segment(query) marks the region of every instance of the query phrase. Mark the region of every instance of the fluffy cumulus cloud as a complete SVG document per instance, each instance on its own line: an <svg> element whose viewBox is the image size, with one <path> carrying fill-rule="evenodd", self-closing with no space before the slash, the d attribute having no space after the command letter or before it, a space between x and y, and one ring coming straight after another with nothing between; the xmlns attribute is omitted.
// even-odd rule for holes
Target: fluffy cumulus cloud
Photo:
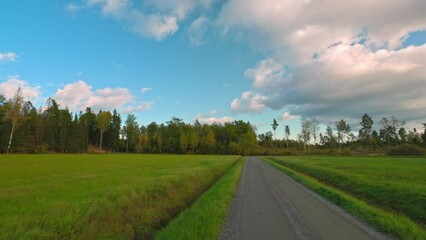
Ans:
<svg viewBox="0 0 426 240"><path fill-rule="evenodd" d="M253 86L257 88L278 86L282 84L283 78L285 71L282 65L277 62L272 58L268 58L259 62L256 66L245 71L245 76L250 79L253 79Z"/></svg>
<svg viewBox="0 0 426 240"><path fill-rule="evenodd" d="M118 108L122 106L126 103L130 101L133 97L129 90L125 88L108 88L100 89L93 91L90 85L83 81L78 81L78 82L67 84L61 89L58 89L54 97L53 98L63 107L67 107L73 110L82 110L88 107L92 107L96 109L109 109Z"/></svg>
<svg viewBox="0 0 426 240"><path fill-rule="evenodd" d="M95 110L109 110L118 109L120 112L125 113L148 110L153 106L153 103L145 103L134 105L134 97L128 88L106 88L94 90L92 86L83 81L79 81L65 85L62 89L58 89L56 93L53 97L61 107L67 107L72 111L79 111L89 107L93 108Z"/></svg>
<svg viewBox="0 0 426 240"><path fill-rule="evenodd" d="M404 46L404 41L411 32L426 30L426 2L421 0L393 1L380 0L376 1L351 1L325 0L319 1L279 0L230 0L223 8L217 22L229 36L237 36L248 41L253 47L270 55L246 71L244 76L253 81L252 90L245 92L231 103L231 109L242 112L259 112L266 107L274 109L286 109L293 115L335 117L358 117L365 112L375 115L395 115L411 120L423 118L426 114L426 61L426 44L418 46Z"/></svg>
<svg viewBox="0 0 426 240"><path fill-rule="evenodd" d="M421 0L393 1L382 0L372 1L359 1L319 0L311 1L289 0L267 0L263 1L251 0L230 0L223 8L218 21L227 31L235 30L245 32L249 38L266 47L280 48L288 46L290 51L310 57L318 51L338 42L346 42L362 35L367 35L368 42L379 47L384 45L393 48L397 48L408 33L421 29L425 29L426 19L424 12L426 2Z"/></svg>
<svg viewBox="0 0 426 240"><path fill-rule="evenodd" d="M365 112L369 113L374 116L393 115L404 117L408 120L419 119L426 115L426 67L423 60L426 55L426 45L418 46L412 46L398 50L388 50L382 49L373 53L364 45L357 44L352 46L338 45L324 51L315 61L295 68L292 74L279 80L275 75L266 74L266 81L271 83L259 87L256 83L256 77L252 77L254 89L259 92L244 92L240 98L234 100L231 105L232 109L243 109L250 112L259 112L262 108L247 107L253 105L267 107L278 110L284 108L289 109L292 114L307 116L334 117L351 117L356 118ZM254 96L262 100L254 104Z"/></svg>
<svg viewBox="0 0 426 240"><path fill-rule="evenodd" d="M204 124L222 123L230 122L234 120L233 118L228 116L220 117L216 117L214 116L218 113L217 112L216 110L212 110L211 112L204 114L197 114L196 119L197 120L201 123Z"/></svg>
<svg viewBox="0 0 426 240"><path fill-rule="evenodd" d="M248 91L242 93L240 98L238 98L234 99L231 103L231 109L236 113L240 113L249 112L256 113L260 112L265 108L265 104L268 99L266 96L262 96L261 94L250 92L252 91Z"/></svg>
<svg viewBox="0 0 426 240"><path fill-rule="evenodd" d="M18 56L16 53L10 52L0 52L0 62L3 62L12 61L12 62L16 60Z"/></svg>
<svg viewBox="0 0 426 240"><path fill-rule="evenodd" d="M16 92L18 88L21 88L24 99L28 100L35 101L39 100L40 94L40 86L36 85L32 85L27 81L23 80L18 76L10 76L6 81L2 82L0 82L0 95L2 95L9 99L13 97Z"/></svg>

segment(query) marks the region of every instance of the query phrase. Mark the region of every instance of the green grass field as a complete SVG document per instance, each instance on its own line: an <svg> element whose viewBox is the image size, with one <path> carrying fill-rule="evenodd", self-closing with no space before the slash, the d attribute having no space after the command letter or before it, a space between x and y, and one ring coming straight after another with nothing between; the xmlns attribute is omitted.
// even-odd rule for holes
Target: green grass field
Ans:
<svg viewBox="0 0 426 240"><path fill-rule="evenodd" d="M234 156L194 156L172 155L114 155L0 155L0 239L141 239L152 238L154 233L195 200L222 176L236 161L240 157Z"/></svg>
<svg viewBox="0 0 426 240"><path fill-rule="evenodd" d="M399 237L404 236L403 225L411 219L413 223L407 223L407 227L413 226L413 240L419 236L425 236L426 210L426 158L401 158L379 157L315 157L305 156L303 157L275 157L269 159L285 167L284 171L291 171L290 174L296 176L299 181L309 184L319 192L340 205L347 204L342 199L347 196L336 196L332 189L340 190L350 198L361 200L363 203L356 201L354 205L348 204L350 212L377 226L383 230ZM388 218L396 218L392 221L380 213L364 208L364 203L390 214ZM313 181L318 180L320 185L325 184L324 188ZM333 188L327 189L326 185ZM389 222L384 224L379 222Z"/></svg>

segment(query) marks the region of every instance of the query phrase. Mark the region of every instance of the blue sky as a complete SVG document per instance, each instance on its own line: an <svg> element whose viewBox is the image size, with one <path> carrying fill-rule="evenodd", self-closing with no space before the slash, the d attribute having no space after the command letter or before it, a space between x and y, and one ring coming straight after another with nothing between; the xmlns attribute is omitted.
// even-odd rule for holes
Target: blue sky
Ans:
<svg viewBox="0 0 426 240"><path fill-rule="evenodd" d="M394 115L414 126L421 123L426 115L426 66L426 18L419 8L426 7L423 1L410 0L402 6L392 3L385 9L380 9L381 0L374 6L354 1L358 6L350 10L332 0L299 2L294 0L273 1L235 0L225 1L203 0L152 1L110 0L72 0L66 1L0 1L0 94L11 96L14 88L21 85L25 96L41 106L47 97L54 97L62 105L76 111L89 106L95 109L117 108L124 115L129 112L135 114L141 123L164 122L174 115L192 123L197 117L201 122L224 121L243 119L257 125L260 132L268 131L273 118L279 119L281 129L287 124L297 132L300 117L318 117L324 124L344 117L355 124L365 111L378 120L383 116ZM329 11L348 11L349 18L341 19L342 15L330 15ZM336 9L320 9L317 5L331 3ZM400 17L393 15L395 9L399 9ZM368 15L359 21L359 14Z"/></svg>

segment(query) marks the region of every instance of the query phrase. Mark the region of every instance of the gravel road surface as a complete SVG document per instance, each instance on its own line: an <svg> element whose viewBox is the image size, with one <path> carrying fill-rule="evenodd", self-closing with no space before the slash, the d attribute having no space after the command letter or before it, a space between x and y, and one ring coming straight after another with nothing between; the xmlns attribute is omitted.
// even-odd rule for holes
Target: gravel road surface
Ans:
<svg viewBox="0 0 426 240"><path fill-rule="evenodd" d="M250 157L246 160L235 198L232 202L228 219L221 236L223 240L238 239L250 240L255 239L264 240L285 239L320 239L335 240L358 239L386 239L386 237L370 228L353 217L340 208L319 196L298 183L283 173L256 157Z"/></svg>

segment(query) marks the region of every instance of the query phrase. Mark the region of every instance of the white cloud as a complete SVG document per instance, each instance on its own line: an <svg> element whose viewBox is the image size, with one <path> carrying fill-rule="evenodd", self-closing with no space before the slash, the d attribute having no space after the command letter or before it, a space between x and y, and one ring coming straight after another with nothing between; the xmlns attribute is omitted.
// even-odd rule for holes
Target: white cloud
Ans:
<svg viewBox="0 0 426 240"><path fill-rule="evenodd" d="M113 18L123 24L124 28L145 37L151 37L157 40L162 40L178 31L180 22L184 21L185 19L191 11L198 7L205 7L210 5L210 1L206 0L199 1L193 0L177 0L173 1L165 0L149 0L139 5L135 4L129 0L85 0L82 6L88 8L99 7L103 16Z"/></svg>
<svg viewBox="0 0 426 240"><path fill-rule="evenodd" d="M176 17L172 16L163 15L157 14L153 14L146 16L139 13L135 13L135 19L139 19L133 23L132 29L136 32L142 36L151 36L158 40L162 40L169 36L174 34L179 28Z"/></svg>
<svg viewBox="0 0 426 240"><path fill-rule="evenodd" d="M153 102L145 102L136 106L129 106L122 109L121 110L120 112L124 114L136 112L139 112L148 110L152 108L154 104Z"/></svg>
<svg viewBox="0 0 426 240"><path fill-rule="evenodd" d="M152 88L145 87L140 90L140 91L142 94L147 92L152 91Z"/></svg>
<svg viewBox="0 0 426 240"><path fill-rule="evenodd" d="M164 14L160 12L146 13L134 6L133 2L129 0L85 0L84 3L79 7L88 8L99 7L103 16L112 18L120 22L124 27L126 29L145 37L151 37L161 41L168 36L174 34L179 29L178 22L178 17L172 14Z"/></svg>
<svg viewBox="0 0 426 240"><path fill-rule="evenodd" d="M254 68L250 68L244 72L246 77L254 80L253 86L258 87L267 87L276 86L282 83L283 78L282 78L285 72L282 65L277 62L272 58L268 58L259 62Z"/></svg>
<svg viewBox="0 0 426 240"><path fill-rule="evenodd" d="M208 19L204 16L200 16L200 17L193 21L190 26L188 30L189 39L191 43L198 46L203 45L206 43L205 36L205 34L207 30Z"/></svg>
<svg viewBox="0 0 426 240"><path fill-rule="evenodd" d="M287 121L295 119L297 117L296 115L292 115L288 112L285 112L285 114L284 112L280 118L280 120L289 120Z"/></svg>
<svg viewBox="0 0 426 240"><path fill-rule="evenodd" d="M235 98L231 103L231 108L233 112L240 113L249 112L256 113L261 112L265 107L265 102L266 102L268 98L267 97L260 94L251 92L252 91L248 91L242 93L240 98Z"/></svg>
<svg viewBox="0 0 426 240"><path fill-rule="evenodd" d="M260 102L266 107L278 110L284 108L290 109L293 114L305 116L360 117L365 111L373 116L388 115L395 115L410 119L423 118L426 114L426 66L423 59L426 54L426 44L421 46L412 46L397 50L379 50L373 53L366 46L358 44L352 45L341 44L330 48L318 55L318 58L295 69L293 73L278 80L272 75L266 75L264 82L279 81L278 85L270 83L265 85L260 88L256 87L256 78L253 79L253 86L257 92L246 92L238 99L233 101L231 108L243 109L247 112L258 112L258 109L247 107L254 96L269 96ZM246 102L246 105L240 106L242 102Z"/></svg>
<svg viewBox="0 0 426 240"><path fill-rule="evenodd" d="M197 114L196 119L197 120L201 123L207 124L220 123L232 122L234 120L233 118L228 116L220 117L215 117L214 114L215 116L217 112L216 110L212 110L211 112L204 114L200 114L202 113Z"/></svg>
<svg viewBox="0 0 426 240"><path fill-rule="evenodd" d="M37 101L39 99L40 95L40 86L36 85L32 85L27 81L19 79L21 77L17 76L11 76L4 82L0 82L0 94L5 96L7 98L12 98L16 92L19 87L22 89L22 94L25 100Z"/></svg>
<svg viewBox="0 0 426 240"><path fill-rule="evenodd" d="M243 93L241 97L233 100L230 108L238 112L258 112L267 107L276 110L286 108L293 114L306 116L343 117L360 117L365 111L371 115L399 115L407 120L424 118L426 114L426 62L426 45L405 47L401 44L411 32L426 30L426 2L422 0L392 1L383 0L371 1L353 1L323 0L311 1L289 0L230 0L223 7L216 22L228 36L234 37L240 41L247 41L255 50L264 52L267 57L245 72L245 76L253 81L252 90Z"/></svg>
<svg viewBox="0 0 426 240"><path fill-rule="evenodd" d="M367 1L359 1L351 0L347 1L331 0L304 1L296 0L266 0L262 1L252 0L231 0L222 7L218 22L227 32L238 32L245 35L256 46L265 49L274 49L278 51L282 49L291 53L287 56L295 61L306 60L318 51L322 50L335 43L340 42L346 43L360 37L360 33L366 33L368 44L373 44L377 47L386 46L392 49L398 48L406 35L411 32L426 29L426 16L423 11L426 7L426 2L422 0L392 1L385 0Z"/></svg>
<svg viewBox="0 0 426 240"><path fill-rule="evenodd" d="M16 60L18 56L16 53L10 52L5 52L1 53L0 51L0 62L4 61L4 62L8 61L12 61L12 62Z"/></svg>
<svg viewBox="0 0 426 240"><path fill-rule="evenodd" d="M58 103L61 107L68 107L72 111L78 111L83 110L87 107L90 107L96 110L102 109L105 110L112 110L116 108L120 108L129 103L134 97L131 93L127 88L105 88L92 91L93 87L89 85L85 82L80 80L80 81L68 84L65 85L62 89L58 89L56 93L53 97Z"/></svg>
<svg viewBox="0 0 426 240"><path fill-rule="evenodd" d="M87 102L89 98L93 95L92 86L88 85L85 81L79 81L78 82L67 84L62 89L58 89L54 97L53 98L63 107L67 107L73 110L84 110L86 107L90 107Z"/></svg>

